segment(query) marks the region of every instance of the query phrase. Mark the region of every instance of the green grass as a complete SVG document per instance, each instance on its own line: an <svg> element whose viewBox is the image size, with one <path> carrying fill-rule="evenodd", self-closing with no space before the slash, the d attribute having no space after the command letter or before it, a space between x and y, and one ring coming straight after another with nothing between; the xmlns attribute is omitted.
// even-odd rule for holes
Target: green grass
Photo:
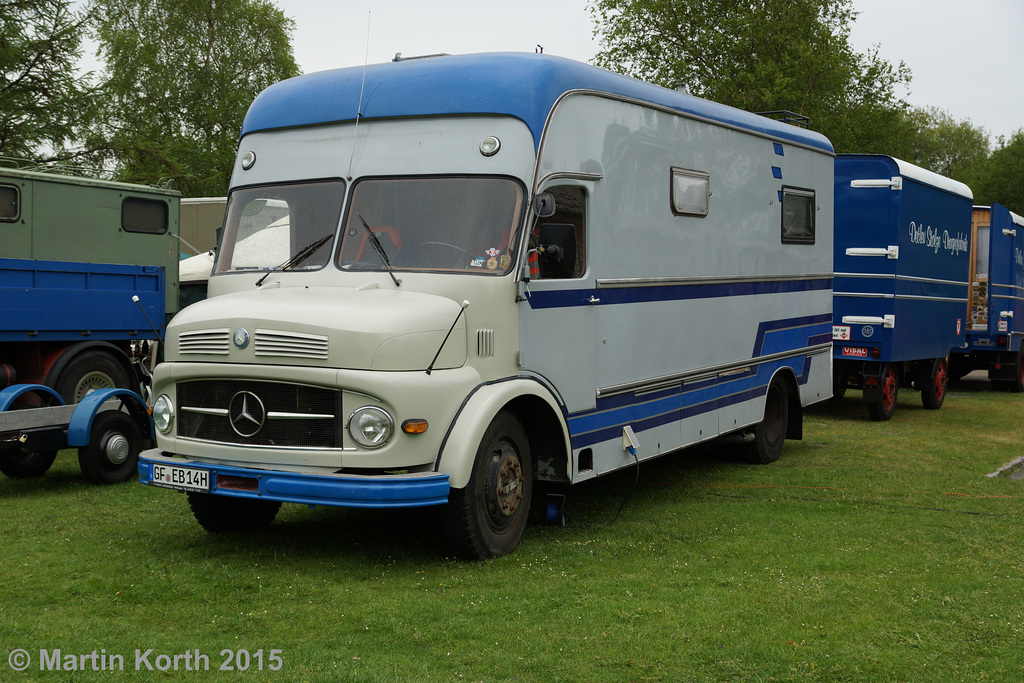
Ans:
<svg viewBox="0 0 1024 683"><path fill-rule="evenodd" d="M3 527L0 604L0 681L172 680L417 681L1008 681L1024 676L1024 564L1022 519L1023 481L984 476L1024 452L1024 396L989 392L985 381L955 384L940 412L923 410L917 394L905 390L891 422L871 423L857 393L808 409L802 442L788 442L781 459L769 467L738 464L714 444L642 464L636 488L610 526L636 475L627 471L565 490L572 513L566 528L533 524L513 555L471 564L447 558L431 511L380 512L287 506L264 532L227 536L208 535L192 520L184 495L134 484L94 487L81 479L73 452L64 452L48 475L33 481L0 480ZM39 671L39 649L77 654L123 654L125 673ZM210 671L135 672L135 649L170 655L198 650L210 658ZM222 650L264 650L264 671L218 672ZM33 655L28 671L11 672L6 656L18 647ZM268 671L270 649L281 650L283 671Z"/></svg>

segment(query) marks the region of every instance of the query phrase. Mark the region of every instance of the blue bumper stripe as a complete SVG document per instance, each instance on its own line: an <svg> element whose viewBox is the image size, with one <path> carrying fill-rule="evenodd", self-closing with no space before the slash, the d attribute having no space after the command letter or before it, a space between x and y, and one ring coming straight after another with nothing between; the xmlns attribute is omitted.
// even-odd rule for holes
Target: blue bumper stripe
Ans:
<svg viewBox="0 0 1024 683"><path fill-rule="evenodd" d="M139 480L142 484L173 488L154 483L152 479L153 464L183 467L210 472L211 494L313 505L370 508L398 508L417 507L446 504L450 488L448 475L435 473L400 475L365 476L347 475L319 475L205 464L178 458L154 461L140 456L138 468ZM218 476L243 478L255 481L256 490L244 490L217 486Z"/></svg>

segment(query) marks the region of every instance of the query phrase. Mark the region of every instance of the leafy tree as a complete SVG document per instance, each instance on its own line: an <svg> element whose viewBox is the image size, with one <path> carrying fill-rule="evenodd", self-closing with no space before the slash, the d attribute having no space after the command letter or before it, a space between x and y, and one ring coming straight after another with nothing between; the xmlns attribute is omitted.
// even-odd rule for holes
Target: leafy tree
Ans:
<svg viewBox="0 0 1024 683"><path fill-rule="evenodd" d="M92 110L92 94L86 79L76 79L76 65L88 15L71 11L71 0L0 0L0 156L49 160L68 157L62 150L76 139L76 128L83 124Z"/></svg>
<svg viewBox="0 0 1024 683"><path fill-rule="evenodd" d="M214 196L226 193L242 120L249 104L258 93L272 83L299 74L290 42L295 23L268 0L93 0L98 20L96 37L107 68L103 85L106 96L105 125L94 129L90 144L107 163L114 163L122 179L153 184L169 180L186 196Z"/></svg>
<svg viewBox="0 0 1024 683"><path fill-rule="evenodd" d="M971 185L975 195L975 203L980 204L1000 203L1017 213L1024 215L1024 128L1014 134L1008 142L1000 137L999 148L995 150L982 166L975 182Z"/></svg>
<svg viewBox="0 0 1024 683"><path fill-rule="evenodd" d="M597 65L668 87L684 87L692 94L750 111L788 110L810 117L812 127L828 136L838 151L861 152L879 151L888 143L899 139L909 129L904 114L908 106L894 95L898 86L908 84L912 75L903 63L894 66L881 59L876 50L864 55L855 52L849 44L849 26L855 17L851 0L593 0L590 9L604 48L595 58Z"/></svg>
<svg viewBox="0 0 1024 683"><path fill-rule="evenodd" d="M897 156L942 175L970 184L974 181L990 154L989 136L985 130L972 124L970 120L956 121L949 113L934 107L911 110L908 114L908 120L914 128L912 136L907 139L908 150Z"/></svg>

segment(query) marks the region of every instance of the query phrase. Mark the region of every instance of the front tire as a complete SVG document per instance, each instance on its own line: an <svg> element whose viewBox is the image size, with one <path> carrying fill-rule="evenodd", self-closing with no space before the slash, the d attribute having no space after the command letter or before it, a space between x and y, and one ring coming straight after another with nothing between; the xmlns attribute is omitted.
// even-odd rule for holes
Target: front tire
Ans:
<svg viewBox="0 0 1024 683"><path fill-rule="evenodd" d="M512 552L517 546L526 527L532 494L533 478L531 451L522 422L514 413L503 411L496 416L485 432L478 448L470 480L465 488L451 490L445 512L444 527L448 544L454 553L466 559L483 559L496 557Z"/></svg>
<svg viewBox="0 0 1024 683"><path fill-rule="evenodd" d="M189 504L195 518L206 531L218 534L250 530L269 526L280 509L281 501L233 497L194 492L187 492Z"/></svg>

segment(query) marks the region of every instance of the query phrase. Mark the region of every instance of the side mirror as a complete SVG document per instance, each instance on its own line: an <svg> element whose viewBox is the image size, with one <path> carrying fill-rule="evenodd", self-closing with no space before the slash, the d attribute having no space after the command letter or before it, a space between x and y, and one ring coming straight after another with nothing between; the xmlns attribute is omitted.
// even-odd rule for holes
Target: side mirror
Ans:
<svg viewBox="0 0 1024 683"><path fill-rule="evenodd" d="M546 192L534 196L532 207L535 215L539 218L546 218L552 216L555 212L556 208L554 196Z"/></svg>

